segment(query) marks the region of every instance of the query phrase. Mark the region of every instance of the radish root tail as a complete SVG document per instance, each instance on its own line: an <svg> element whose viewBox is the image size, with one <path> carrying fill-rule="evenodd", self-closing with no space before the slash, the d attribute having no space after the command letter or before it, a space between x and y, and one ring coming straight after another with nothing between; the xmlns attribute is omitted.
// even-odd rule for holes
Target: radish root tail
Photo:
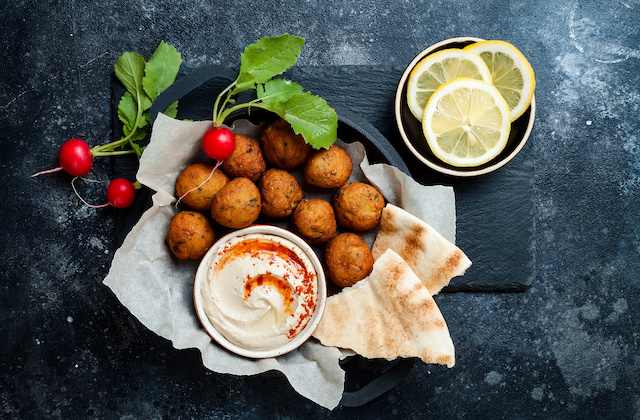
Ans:
<svg viewBox="0 0 640 420"><path fill-rule="evenodd" d="M210 180L213 174L217 168L221 165L222 161L220 160L219 159L207 178L201 183L197 186L189 190L183 194L179 197L175 204L175 206L177 209L180 202L181 202L183 198L193 191L197 190Z"/></svg>
<svg viewBox="0 0 640 420"><path fill-rule="evenodd" d="M45 174L53 173L59 171L63 169L62 167L58 167L56 168L39 172L31 175L32 178L40 175Z"/></svg>
<svg viewBox="0 0 640 420"><path fill-rule="evenodd" d="M86 205L91 208L103 208L109 206L108 202L104 204L100 205L93 205L84 200L77 190L75 185L75 181L79 178L86 180L90 182L101 182L103 181L99 181L87 179L80 177L74 177L71 182L72 187L77 197Z"/></svg>

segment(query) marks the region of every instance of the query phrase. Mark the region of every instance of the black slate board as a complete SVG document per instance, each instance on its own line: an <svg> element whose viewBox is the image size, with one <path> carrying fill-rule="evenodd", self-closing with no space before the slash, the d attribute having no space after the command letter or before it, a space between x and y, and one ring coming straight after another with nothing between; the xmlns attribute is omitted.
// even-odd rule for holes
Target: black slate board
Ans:
<svg viewBox="0 0 640 420"><path fill-rule="evenodd" d="M367 120L385 136L404 160L415 180L425 185L452 185L455 190L457 217L456 243L474 263L463 276L454 278L443 291L452 292L460 291L513 292L527 290L535 276L534 262L535 252L533 137L512 161L493 173L473 178L455 178L442 175L428 168L412 155L400 137L394 117L393 106L396 88L404 68L392 66L334 66L330 67L294 67L288 73L288 77L302 85L305 89L325 98L330 105L348 110Z"/></svg>
<svg viewBox="0 0 640 420"><path fill-rule="evenodd" d="M493 173L474 178L460 179L441 175L429 169L413 157L400 138L393 115L393 101L397 84L404 69L390 66L356 66L304 67L298 66L289 70L285 76L302 85L305 89L323 97L332 106L369 123L369 130L379 131L392 145L395 158L401 158L415 180L425 185L452 185L456 195L457 223L456 243L469 257L473 263L464 276L454 278L444 292L505 292L526 291L535 276L534 268L535 235L533 194L534 177L532 137L519 154L509 163ZM223 69L219 77L211 78L180 98L178 118L211 119L211 112L217 93L229 83L227 79L234 76L234 71ZM148 204L149 194L145 190L130 210L121 213L116 221L116 245L120 244ZM133 159L120 159L114 161L116 175L132 178L137 162ZM113 136L121 135L121 128L115 110L123 89L114 78L113 89ZM189 82L188 78L201 79L212 71L206 69L182 70L176 84Z"/></svg>

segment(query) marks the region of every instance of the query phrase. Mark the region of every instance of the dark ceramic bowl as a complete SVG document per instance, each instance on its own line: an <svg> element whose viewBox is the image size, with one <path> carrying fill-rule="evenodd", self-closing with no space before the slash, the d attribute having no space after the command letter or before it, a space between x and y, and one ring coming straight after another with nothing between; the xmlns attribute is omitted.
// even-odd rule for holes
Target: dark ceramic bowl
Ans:
<svg viewBox="0 0 640 420"><path fill-rule="evenodd" d="M503 166L516 156L526 143L532 130L535 116L535 95L530 106L521 117L512 123L510 135L504 150L492 160L482 165L474 167L457 167L444 163L432 153L423 134L421 121L414 117L409 109L406 98L406 85L412 69L424 58L431 53L450 48L463 48L469 44L484 41L480 38L466 37L459 37L446 40L433 45L416 56L403 73L398 85L395 98L395 118L401 136L408 148L420 161L433 170L447 175L459 177L470 177L489 173Z"/></svg>

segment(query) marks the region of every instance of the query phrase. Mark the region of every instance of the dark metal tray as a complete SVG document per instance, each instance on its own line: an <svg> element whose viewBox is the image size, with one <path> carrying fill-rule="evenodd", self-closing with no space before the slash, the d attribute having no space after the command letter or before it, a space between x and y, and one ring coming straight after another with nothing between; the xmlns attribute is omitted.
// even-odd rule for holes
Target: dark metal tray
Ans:
<svg viewBox="0 0 640 420"><path fill-rule="evenodd" d="M474 263L465 275L454 279L444 291L522 291L527 289L533 279L534 228L533 223L533 173L531 150L527 148L506 167L494 173L478 178L461 180L441 176L421 165L404 147L397 134L392 116L392 102L396 82L394 69L365 66L294 68L285 74L308 90L325 98L337 111L339 118L339 136L364 143L370 161L392 164L424 185L453 185L456 194L457 220L457 244ZM151 110L152 124L159 112L175 101L179 99L178 117L199 120L210 119L215 96L235 78L235 72L223 66L209 66L204 68L183 70L174 84L156 99ZM345 394L341 403L345 406L359 406L381 395L399 383L411 369L414 360L406 359L393 362L368 360L360 357L348 358L343 365L348 374ZM143 189L130 209L118 214L115 226L116 245L119 246L146 208L150 206L149 190ZM114 160L116 176L135 177L137 162L135 158ZM113 136L121 135L121 125L117 118L117 103L124 90L114 78L113 89ZM383 135L369 120L377 124L387 135ZM248 96L240 96L239 101L248 100ZM229 121L239 116L232 115Z"/></svg>

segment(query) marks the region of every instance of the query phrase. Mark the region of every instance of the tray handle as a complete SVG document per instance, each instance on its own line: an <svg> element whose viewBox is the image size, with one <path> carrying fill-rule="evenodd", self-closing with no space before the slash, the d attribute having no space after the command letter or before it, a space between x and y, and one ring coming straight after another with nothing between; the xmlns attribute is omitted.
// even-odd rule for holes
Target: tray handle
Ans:
<svg viewBox="0 0 640 420"><path fill-rule="evenodd" d="M360 407L381 396L396 386L408 375L415 363L413 359L401 359L396 365L367 384L358 390L354 391L345 391L339 405L346 407Z"/></svg>

